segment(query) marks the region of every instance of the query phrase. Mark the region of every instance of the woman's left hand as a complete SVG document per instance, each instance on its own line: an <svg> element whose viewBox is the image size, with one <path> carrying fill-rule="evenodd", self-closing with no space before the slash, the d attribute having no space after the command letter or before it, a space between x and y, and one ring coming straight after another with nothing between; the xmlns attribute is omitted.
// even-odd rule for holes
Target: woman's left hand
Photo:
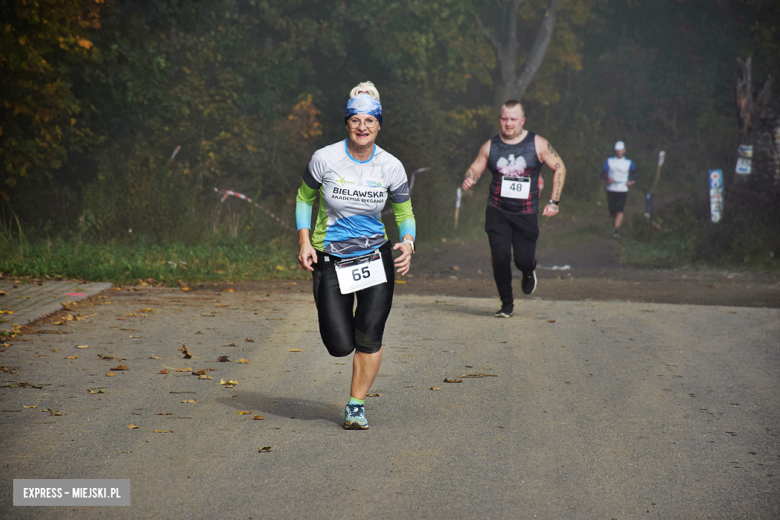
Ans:
<svg viewBox="0 0 780 520"><path fill-rule="evenodd" d="M409 271L411 262L412 250L411 245L406 243L400 242L394 245L393 250L399 250L403 253L394 260L395 265L399 274L404 275Z"/></svg>

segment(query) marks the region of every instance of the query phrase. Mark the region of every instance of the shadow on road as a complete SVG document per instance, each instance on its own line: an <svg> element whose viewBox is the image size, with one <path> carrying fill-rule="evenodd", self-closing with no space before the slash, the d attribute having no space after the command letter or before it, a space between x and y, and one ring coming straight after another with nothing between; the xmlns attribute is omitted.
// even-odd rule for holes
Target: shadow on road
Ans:
<svg viewBox="0 0 780 520"><path fill-rule="evenodd" d="M260 415L274 415L279 417L292 418L299 420L324 420L341 425L340 415L343 411L343 407L339 405L296 398L288 398L252 392L242 392L238 391L235 398L219 398L214 400L220 404L229 406L238 410L255 410Z"/></svg>

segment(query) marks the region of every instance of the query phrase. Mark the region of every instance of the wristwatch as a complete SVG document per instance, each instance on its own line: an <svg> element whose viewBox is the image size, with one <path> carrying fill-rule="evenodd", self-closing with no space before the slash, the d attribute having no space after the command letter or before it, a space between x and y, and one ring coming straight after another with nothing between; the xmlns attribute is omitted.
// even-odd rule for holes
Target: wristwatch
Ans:
<svg viewBox="0 0 780 520"><path fill-rule="evenodd" d="M409 239L405 239L401 242L410 245L412 252L413 255L415 252L415 246L414 241L413 241Z"/></svg>
<svg viewBox="0 0 780 520"><path fill-rule="evenodd" d="M551 199L549 200L549 204L551 204L557 206L559 205L559 201L558 201Z"/></svg>

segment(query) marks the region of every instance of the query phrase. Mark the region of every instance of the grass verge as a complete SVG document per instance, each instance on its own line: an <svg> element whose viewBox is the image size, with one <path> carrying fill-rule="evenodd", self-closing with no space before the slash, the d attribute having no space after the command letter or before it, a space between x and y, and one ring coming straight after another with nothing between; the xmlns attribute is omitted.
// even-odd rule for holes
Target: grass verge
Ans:
<svg viewBox="0 0 780 520"><path fill-rule="evenodd" d="M58 278L113 282L117 284L158 283L169 286L204 281L237 281L278 278L295 279L303 277L304 273L298 269L296 261L297 247L290 244L251 245L236 241L223 241L218 243L192 246L176 243L163 245L81 242L75 239L17 243L0 254L0 272L9 277L26 277L39 279Z"/></svg>

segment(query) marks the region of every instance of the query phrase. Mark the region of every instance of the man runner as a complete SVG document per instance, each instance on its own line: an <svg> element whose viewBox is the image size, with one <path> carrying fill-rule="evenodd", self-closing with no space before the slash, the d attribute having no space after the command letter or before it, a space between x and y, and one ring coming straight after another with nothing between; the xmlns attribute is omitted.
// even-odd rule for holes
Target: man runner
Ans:
<svg viewBox="0 0 780 520"><path fill-rule="evenodd" d="M626 148L624 141L617 141L614 146L615 156L608 158L601 171L601 178L607 182L606 186L609 211L614 220L613 225L612 238L619 238L619 230L624 217L624 209L629 189L636 181L638 174L637 166L625 156Z"/></svg>
<svg viewBox="0 0 780 520"><path fill-rule="evenodd" d="M515 265L523 273L522 289L525 294L533 293L537 285L535 251L539 232L537 215L539 204L538 179L543 163L554 171L552 190L552 197L544 208L543 216L550 217L558 214L560 197L566 174L566 169L562 160L549 142L544 138L524 129L525 118L523 106L517 101L509 100L500 108L500 133L483 144L476 159L467 172L461 188L467 190L474 186L487 167L492 174L486 214L485 230L488 234L491 251L494 277L502 304L501 309L495 313L496 317L510 318L513 313L513 299L511 264L513 249Z"/></svg>

